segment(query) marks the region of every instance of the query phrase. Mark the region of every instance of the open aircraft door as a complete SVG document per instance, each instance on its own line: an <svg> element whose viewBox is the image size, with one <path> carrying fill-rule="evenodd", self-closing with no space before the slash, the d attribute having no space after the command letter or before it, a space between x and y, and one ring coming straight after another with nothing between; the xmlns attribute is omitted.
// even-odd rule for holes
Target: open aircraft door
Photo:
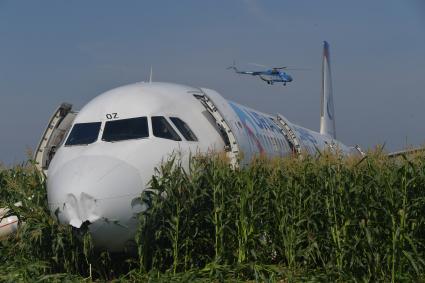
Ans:
<svg viewBox="0 0 425 283"><path fill-rule="evenodd" d="M72 112L72 105L67 103L62 103L56 110L51 117L43 134L34 154L34 159L36 163L36 168L44 174L46 174L50 163L55 153L58 146L62 143L74 120L78 112Z"/></svg>
<svg viewBox="0 0 425 283"><path fill-rule="evenodd" d="M207 111L211 114L220 130L224 141L226 145L225 150L230 162L233 167L239 167L240 150L237 138L232 128L232 124L229 120L229 115L225 115L226 112L231 112L231 110L227 108L229 104L219 94L214 92L211 90L201 88L198 92L192 94L203 104Z"/></svg>
<svg viewBox="0 0 425 283"><path fill-rule="evenodd" d="M56 151L56 149L63 141L75 118L77 113L71 111L73 105L65 103L62 103L56 110L51 117L39 143L34 154L34 158L36 167L42 174L44 177L47 173L48 167ZM16 215L7 216L9 209L7 208L0 208L0 240L6 238L11 234L17 231L19 219ZM14 206L22 206L21 202L17 202Z"/></svg>
<svg viewBox="0 0 425 283"><path fill-rule="evenodd" d="M279 114L278 113L276 117L274 120L277 124L289 143L294 154L301 154L301 144L299 139L291 127L289 122L283 115Z"/></svg>

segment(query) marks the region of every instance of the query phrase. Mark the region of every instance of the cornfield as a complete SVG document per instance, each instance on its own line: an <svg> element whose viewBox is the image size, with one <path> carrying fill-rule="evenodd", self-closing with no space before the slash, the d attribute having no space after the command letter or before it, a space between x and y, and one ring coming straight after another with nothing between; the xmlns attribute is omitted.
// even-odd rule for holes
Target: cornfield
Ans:
<svg viewBox="0 0 425 283"><path fill-rule="evenodd" d="M87 232L60 225L50 214L47 204L45 185L30 163L0 170L0 207L8 207L10 215L18 215L22 224L16 234L0 242L0 281L101 281L105 280L170 282L205 281L237 281L298 282L302 281L379 282L425 281L425 154L390 159L379 152L371 152L364 158L345 158L324 153L315 157L276 159L258 158L249 166L233 170L225 159L215 156L199 156L192 158L189 167L183 167L178 159L172 158L161 166L152 178L149 190L142 193L141 197L150 208L139 216L139 227L135 239L137 251L123 254L111 254L95 249ZM20 200L23 206L14 206Z"/></svg>

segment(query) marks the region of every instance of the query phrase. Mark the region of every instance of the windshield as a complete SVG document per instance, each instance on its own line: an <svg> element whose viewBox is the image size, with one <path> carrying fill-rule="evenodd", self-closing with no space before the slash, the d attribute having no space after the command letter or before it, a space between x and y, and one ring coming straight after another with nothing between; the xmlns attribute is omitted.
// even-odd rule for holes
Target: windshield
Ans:
<svg viewBox="0 0 425 283"><path fill-rule="evenodd" d="M79 145L85 145L90 144L96 141L97 139L101 124L101 122L95 122L91 123L83 123L75 124L72 129L70 134L65 144L65 146Z"/></svg>
<svg viewBox="0 0 425 283"><path fill-rule="evenodd" d="M103 133L102 138L103 141L111 142L118 141L144 138L149 137L149 134L147 117L137 117L139 118L134 118L118 120L110 121L106 122Z"/></svg>
<svg viewBox="0 0 425 283"><path fill-rule="evenodd" d="M152 117L152 123L153 135L156 137L173 140L177 141L181 141L181 139L179 136L165 118L161 116L156 116Z"/></svg>
<svg viewBox="0 0 425 283"><path fill-rule="evenodd" d="M175 117L170 117L170 118L173 123L181 133L187 141L195 141L199 140L197 138L190 128L184 121L179 118Z"/></svg>

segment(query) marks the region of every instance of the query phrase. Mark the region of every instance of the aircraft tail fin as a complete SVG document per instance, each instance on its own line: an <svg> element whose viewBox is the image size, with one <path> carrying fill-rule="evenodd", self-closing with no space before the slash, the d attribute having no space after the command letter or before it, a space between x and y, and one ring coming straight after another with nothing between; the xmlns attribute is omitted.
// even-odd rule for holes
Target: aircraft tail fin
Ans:
<svg viewBox="0 0 425 283"><path fill-rule="evenodd" d="M322 70L322 83L321 106L320 134L330 136L328 137L336 138L335 121L335 115L333 98L332 85L331 74L330 59L329 54L330 56L329 46L328 42L324 41L323 47Z"/></svg>

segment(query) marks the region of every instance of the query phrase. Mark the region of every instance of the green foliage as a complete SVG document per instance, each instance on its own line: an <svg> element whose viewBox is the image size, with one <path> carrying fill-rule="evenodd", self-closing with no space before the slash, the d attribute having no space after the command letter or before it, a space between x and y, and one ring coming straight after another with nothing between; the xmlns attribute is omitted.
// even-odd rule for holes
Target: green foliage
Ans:
<svg viewBox="0 0 425 283"><path fill-rule="evenodd" d="M139 246L140 262L143 271L156 270L160 272L190 272L195 269L210 269L212 275L220 273L221 269L242 271L232 274L240 279L258 279L252 268L245 269L240 266L279 266L292 271L302 270L307 271L320 270L326 274L337 274L339 279L348 278L364 281L399 281L416 279L424 275L425 214L425 171L424 156L398 159L389 159L378 153L370 153L366 159L351 159L325 154L319 157L309 157L271 160L259 158L246 168L234 170L222 159L209 156L193 159L187 171L173 159L161 167L151 183L152 191L143 193L143 198L150 202L151 209L140 216L139 242L150 240ZM270 272L268 278L280 273Z"/></svg>
<svg viewBox="0 0 425 283"><path fill-rule="evenodd" d="M88 266L87 259L92 248L89 233L79 238L72 232L70 226L59 225L48 209L45 185L42 178L31 164L27 164L0 171L0 207L10 209L5 216L15 215L19 217L20 228L17 233L4 240L0 241L0 259L2 266L0 273L0 281L14 282L19 281L32 281L36 278L43 278L47 274L54 274L49 277L50 281L60 280L66 277L71 278L64 274L84 274ZM19 201L20 205L16 205Z"/></svg>
<svg viewBox="0 0 425 283"><path fill-rule="evenodd" d="M172 158L158 169L150 184L150 189L142 193L142 199L151 207L139 216L139 225L136 237L137 255L126 254L114 255L94 249L88 233L72 231L71 227L59 225L48 209L45 184L30 164L0 171L0 207L10 208L8 215L18 215L22 224L16 234L0 242L0 259L3 264L0 270L0 281L51 281L116 280L122 282L163 282L258 281L275 282L281 280L290 282L309 281L317 282L336 281L397 282L421 280L425 274L425 155L418 155L407 158L389 159L381 154L371 152L365 159L345 158L324 153L317 157L274 159L257 158L250 166L234 170L224 159L217 156L204 156L192 158L189 166L182 166L177 158ZM20 200L23 206L13 205Z"/></svg>

